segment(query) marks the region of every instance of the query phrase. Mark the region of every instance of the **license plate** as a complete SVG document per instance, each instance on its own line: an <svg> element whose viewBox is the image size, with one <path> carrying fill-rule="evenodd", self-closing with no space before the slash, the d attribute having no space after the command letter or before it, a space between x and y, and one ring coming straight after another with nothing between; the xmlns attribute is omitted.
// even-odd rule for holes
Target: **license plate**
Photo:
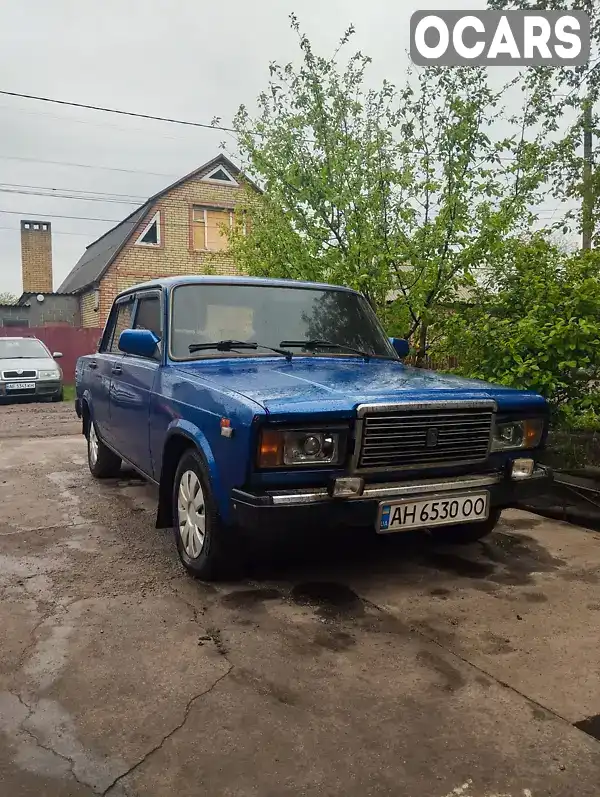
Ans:
<svg viewBox="0 0 600 797"><path fill-rule="evenodd" d="M15 383L6 383L6 390L24 390L35 389L35 382L17 382Z"/></svg>
<svg viewBox="0 0 600 797"><path fill-rule="evenodd" d="M378 533L388 533L441 525L448 525L485 520L489 515L489 493L485 491L480 493L473 493L458 495L433 496L427 499L413 500L406 500L380 504L379 517L377 528Z"/></svg>

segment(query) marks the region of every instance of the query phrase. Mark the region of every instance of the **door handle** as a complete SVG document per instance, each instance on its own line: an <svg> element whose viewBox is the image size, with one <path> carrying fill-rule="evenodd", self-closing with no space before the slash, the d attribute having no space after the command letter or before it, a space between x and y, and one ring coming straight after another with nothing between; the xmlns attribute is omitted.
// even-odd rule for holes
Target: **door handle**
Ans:
<svg viewBox="0 0 600 797"><path fill-rule="evenodd" d="M95 369L99 366L97 366L97 361L90 361L89 364L89 368L91 369Z"/></svg>
<svg viewBox="0 0 600 797"><path fill-rule="evenodd" d="M112 373L115 374L122 374L122 366L117 364L114 364L112 368Z"/></svg>

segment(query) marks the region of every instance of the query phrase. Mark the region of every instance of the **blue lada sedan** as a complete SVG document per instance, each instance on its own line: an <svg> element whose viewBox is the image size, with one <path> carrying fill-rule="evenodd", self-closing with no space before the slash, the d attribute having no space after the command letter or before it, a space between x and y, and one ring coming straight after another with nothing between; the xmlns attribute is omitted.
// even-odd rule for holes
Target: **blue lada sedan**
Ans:
<svg viewBox="0 0 600 797"><path fill-rule="evenodd" d="M158 486L157 527L172 527L180 559L191 574L206 580L224 575L238 556L241 534L258 535L270 528L283 535L317 525L354 524L370 526L377 535L422 529L453 542L475 541L492 532L502 509L548 488L551 475L539 461L547 430L548 406L538 394L408 367L401 361L408 351L407 341L388 338L366 298L355 291L331 285L244 277L190 276L153 281L133 287L116 298L97 353L77 361L76 406L88 444L89 468L95 478L115 477L123 461Z"/></svg>

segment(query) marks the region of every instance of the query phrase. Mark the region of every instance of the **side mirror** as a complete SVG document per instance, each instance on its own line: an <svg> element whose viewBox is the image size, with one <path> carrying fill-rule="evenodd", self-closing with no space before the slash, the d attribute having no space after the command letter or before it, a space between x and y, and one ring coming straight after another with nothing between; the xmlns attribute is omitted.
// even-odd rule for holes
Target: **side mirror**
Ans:
<svg viewBox="0 0 600 797"><path fill-rule="evenodd" d="M54 352L52 356L55 359L59 359L63 357L63 353L61 352Z"/></svg>
<svg viewBox="0 0 600 797"><path fill-rule="evenodd" d="M390 337L389 340L399 357L402 359L409 355L410 349L408 341L400 338Z"/></svg>
<svg viewBox="0 0 600 797"><path fill-rule="evenodd" d="M126 329L121 334L119 340L119 349L125 353L148 358L154 357L160 340L151 330L141 329Z"/></svg>

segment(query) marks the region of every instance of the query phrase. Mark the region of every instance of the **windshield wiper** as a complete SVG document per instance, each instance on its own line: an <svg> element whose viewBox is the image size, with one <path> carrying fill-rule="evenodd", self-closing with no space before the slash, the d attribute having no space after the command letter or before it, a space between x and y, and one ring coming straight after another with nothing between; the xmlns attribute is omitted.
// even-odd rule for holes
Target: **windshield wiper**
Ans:
<svg viewBox="0 0 600 797"><path fill-rule="evenodd" d="M275 348L261 344L254 341L220 340L222 341L190 344L188 348L190 353L194 353L199 351L206 350L215 349L219 351L228 352L236 349L255 350L259 348L268 350L285 356L288 361L292 360L293 353L280 348Z"/></svg>
<svg viewBox="0 0 600 797"><path fill-rule="evenodd" d="M319 348L332 348L353 353L363 357L367 363L371 357L379 358L383 355L374 355L351 346L320 339L299 341L289 340L281 341L280 346L291 348L303 348L309 351Z"/></svg>

